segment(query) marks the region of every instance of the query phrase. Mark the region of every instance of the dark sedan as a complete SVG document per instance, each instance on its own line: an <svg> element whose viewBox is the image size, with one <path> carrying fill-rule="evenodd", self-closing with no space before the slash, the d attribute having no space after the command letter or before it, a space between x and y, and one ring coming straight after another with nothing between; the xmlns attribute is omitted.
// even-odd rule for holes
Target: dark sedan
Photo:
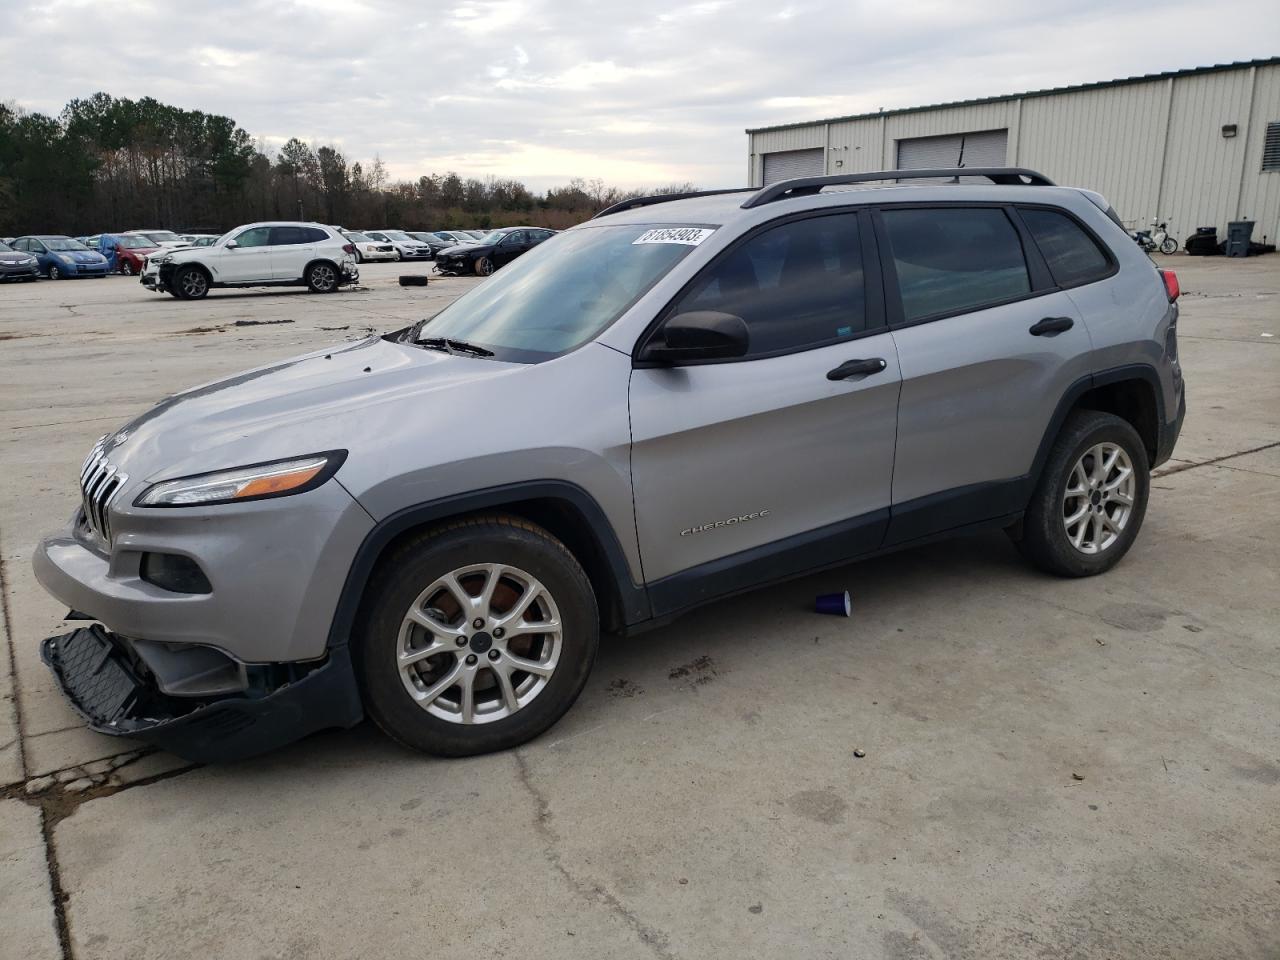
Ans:
<svg viewBox="0 0 1280 960"><path fill-rule="evenodd" d="M9 281L35 281L39 275L39 263L35 257L25 252L15 250L6 243L0 242L0 282Z"/></svg>
<svg viewBox="0 0 1280 960"><path fill-rule="evenodd" d="M447 248L436 255L436 270L441 273L451 275L475 274L481 276L488 276L507 263L554 235L555 231L543 228L512 227L491 231L480 240Z"/></svg>

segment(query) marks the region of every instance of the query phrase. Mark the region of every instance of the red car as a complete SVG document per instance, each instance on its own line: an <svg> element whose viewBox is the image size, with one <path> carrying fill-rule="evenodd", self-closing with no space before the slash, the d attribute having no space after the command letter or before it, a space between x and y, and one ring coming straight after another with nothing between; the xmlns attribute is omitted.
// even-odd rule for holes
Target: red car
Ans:
<svg viewBox="0 0 1280 960"><path fill-rule="evenodd" d="M144 258L159 249L155 242L144 236L125 234L103 234L97 237L90 237L87 245L96 250L108 259L111 271L127 275L139 275L142 271Z"/></svg>

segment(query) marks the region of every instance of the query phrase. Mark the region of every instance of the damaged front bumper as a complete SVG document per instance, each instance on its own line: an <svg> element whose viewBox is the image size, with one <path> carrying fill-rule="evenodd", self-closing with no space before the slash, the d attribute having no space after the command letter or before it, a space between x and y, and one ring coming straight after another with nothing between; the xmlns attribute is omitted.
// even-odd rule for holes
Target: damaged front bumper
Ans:
<svg viewBox="0 0 1280 960"><path fill-rule="evenodd" d="M73 707L97 733L137 739L160 747L185 759L206 763L238 759L266 752L323 729L352 727L362 719L363 711L347 647L331 648L326 659L316 665L292 663L249 667L254 679L246 691L219 697L181 697L165 694L143 661L132 652L127 641L96 624L43 640L40 654Z"/></svg>

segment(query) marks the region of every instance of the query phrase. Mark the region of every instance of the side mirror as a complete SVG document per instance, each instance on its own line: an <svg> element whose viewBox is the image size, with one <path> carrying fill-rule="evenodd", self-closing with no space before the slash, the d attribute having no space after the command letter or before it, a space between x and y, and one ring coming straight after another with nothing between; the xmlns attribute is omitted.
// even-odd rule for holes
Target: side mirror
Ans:
<svg viewBox="0 0 1280 960"><path fill-rule="evenodd" d="M235 249L239 247L239 243L233 239L227 241L225 245L226 249Z"/></svg>
<svg viewBox="0 0 1280 960"><path fill-rule="evenodd" d="M674 316L665 323L657 336L645 346L638 359L643 362L656 365L677 365L683 362L743 357L749 350L749 333L745 321L739 316L713 311L694 311Z"/></svg>

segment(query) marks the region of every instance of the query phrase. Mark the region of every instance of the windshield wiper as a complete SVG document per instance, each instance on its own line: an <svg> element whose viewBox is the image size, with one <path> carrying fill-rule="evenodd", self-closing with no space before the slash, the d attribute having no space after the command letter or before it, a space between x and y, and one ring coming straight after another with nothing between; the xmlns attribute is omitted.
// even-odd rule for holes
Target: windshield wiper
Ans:
<svg viewBox="0 0 1280 960"><path fill-rule="evenodd" d="M457 339L440 337L431 337L414 341L419 345L430 348L442 349L450 353L464 353L479 357L491 357L495 355L493 351L478 345Z"/></svg>

